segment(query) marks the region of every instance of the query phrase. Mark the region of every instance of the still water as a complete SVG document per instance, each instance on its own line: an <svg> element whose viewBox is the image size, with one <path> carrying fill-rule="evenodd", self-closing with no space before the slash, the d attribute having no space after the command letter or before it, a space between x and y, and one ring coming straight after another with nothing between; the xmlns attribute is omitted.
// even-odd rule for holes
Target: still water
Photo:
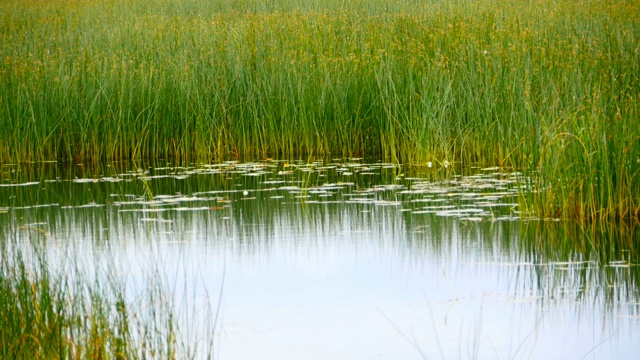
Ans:
<svg viewBox="0 0 640 360"><path fill-rule="evenodd" d="M62 166L57 164L3 165L0 186L0 229L26 240L34 229L46 233L53 250L76 259L73 271L86 271L85 277L104 276L124 282L132 302L142 295L152 281L160 281L174 305L187 342L203 351L212 342L216 359L522 359L637 359L640 352L640 307L638 300L637 231L622 225L594 231L562 221L538 219L518 207L519 190L529 191L530 182L516 171L496 168L453 169L442 164L404 166L349 159L325 162L271 161L248 163L231 162L183 167L116 164L98 169L76 165Z"/></svg>

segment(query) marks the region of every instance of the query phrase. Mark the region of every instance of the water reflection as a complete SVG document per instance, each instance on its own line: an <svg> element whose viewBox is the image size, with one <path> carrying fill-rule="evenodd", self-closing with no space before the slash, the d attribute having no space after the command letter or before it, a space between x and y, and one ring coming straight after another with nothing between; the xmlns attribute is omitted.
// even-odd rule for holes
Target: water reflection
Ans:
<svg viewBox="0 0 640 360"><path fill-rule="evenodd" d="M202 328L199 322L214 313L223 278L221 317L215 339L220 358L378 358L392 359L505 357L596 358L634 358L639 349L635 339L640 329L638 295L638 234L633 226L616 225L591 227L522 217L517 204L517 188L526 182L518 173L496 169L467 169L458 176L444 170L416 169L389 164L367 164L351 160L325 163L282 162L210 164L190 167L110 168L90 171L81 166L64 170L56 166L3 173L5 186L0 187L0 222L5 236L11 232L25 238L31 233L24 226L43 230L62 247L94 268L103 262L109 263L109 276L123 276L134 294L144 289L149 269L159 269L178 300L179 310L195 339Z"/></svg>

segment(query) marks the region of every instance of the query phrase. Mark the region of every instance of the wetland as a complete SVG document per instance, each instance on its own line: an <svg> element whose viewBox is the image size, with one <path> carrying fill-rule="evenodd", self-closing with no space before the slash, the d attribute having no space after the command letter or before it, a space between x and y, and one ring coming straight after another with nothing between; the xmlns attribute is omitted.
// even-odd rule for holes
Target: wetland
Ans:
<svg viewBox="0 0 640 360"><path fill-rule="evenodd" d="M133 0L0 0L0 359L108 359L261 358L294 359L556 358L631 359L639 352L638 223L640 216L640 21L640 2L632 0L555 1L478 0Z"/></svg>

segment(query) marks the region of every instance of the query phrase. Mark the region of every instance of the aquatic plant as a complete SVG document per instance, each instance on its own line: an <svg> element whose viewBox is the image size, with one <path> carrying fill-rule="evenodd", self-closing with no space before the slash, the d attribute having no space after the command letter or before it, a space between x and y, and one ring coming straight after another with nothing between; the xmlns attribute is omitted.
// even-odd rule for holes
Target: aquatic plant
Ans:
<svg viewBox="0 0 640 360"><path fill-rule="evenodd" d="M640 129L637 125L640 78L639 27L640 5L635 1L594 0L586 3L567 0L527 2L509 0L467 1L362 0L356 1L291 1L117 0L76 2L28 0L1 3L0 36L4 44L0 52L0 160L5 161L57 159L91 161L138 158L169 158L177 160L311 156L371 155L390 161L476 163L514 167L538 177L534 185L540 190L526 199L532 211L541 216L591 219L639 217L640 211Z"/></svg>
<svg viewBox="0 0 640 360"><path fill-rule="evenodd" d="M137 359L152 358L175 359L182 347L170 303L164 295L161 287L152 286L139 305L128 300L122 283L117 280L106 281L92 280L89 273L78 270L78 264L68 258L51 261L47 242L52 240L40 229L24 227L20 231L29 232L24 240L18 237L4 238L0 242L0 306L2 310L0 317L0 357L8 359Z"/></svg>

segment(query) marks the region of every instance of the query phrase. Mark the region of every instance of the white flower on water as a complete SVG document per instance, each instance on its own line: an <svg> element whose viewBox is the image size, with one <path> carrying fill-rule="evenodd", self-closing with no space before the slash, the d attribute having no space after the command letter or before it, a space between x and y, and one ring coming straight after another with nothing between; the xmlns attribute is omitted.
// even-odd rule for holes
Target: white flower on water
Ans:
<svg viewBox="0 0 640 360"><path fill-rule="evenodd" d="M432 168L433 165L432 162L428 162L427 164L428 168Z"/></svg>
<svg viewBox="0 0 640 360"><path fill-rule="evenodd" d="M244 192L243 190L243 195L245 196L249 195L249 192L245 190Z"/></svg>

